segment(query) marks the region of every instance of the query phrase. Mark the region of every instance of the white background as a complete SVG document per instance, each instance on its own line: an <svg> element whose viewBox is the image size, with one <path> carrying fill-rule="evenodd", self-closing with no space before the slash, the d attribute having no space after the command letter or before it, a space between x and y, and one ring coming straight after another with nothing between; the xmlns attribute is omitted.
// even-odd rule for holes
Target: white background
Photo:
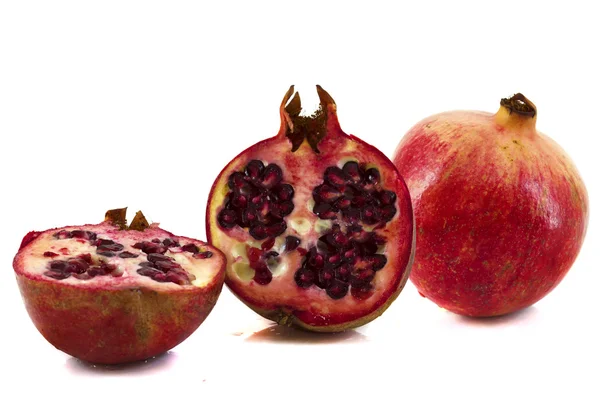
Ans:
<svg viewBox="0 0 600 407"><path fill-rule="evenodd" d="M598 150L599 79L598 42L600 31L593 2L461 1L366 2L241 2L121 1L1 1L0 6L0 105L1 255L0 404L57 406L158 405L275 405L523 406L528 405L599 406L598 290L600 188ZM25 312L10 265L23 235L31 230L100 221L108 208L128 206L131 213L141 208L149 218L175 233L205 239L204 214L209 188L220 169L243 148L278 132L278 105L288 87L295 83L306 104L317 103L316 84L321 84L336 100L343 129L375 145L389 156L404 133L417 121L436 112L454 109L497 110L500 99L521 91L538 106L538 129L556 139L574 159L586 183L591 204L590 226L583 250L568 276L553 293L526 311L493 320L471 320L452 315L419 296L411 283L384 316L355 332L334 336L310 335L274 327L237 302L226 288L209 319L186 341L163 357L131 367L107 369L84 364L54 349L36 331Z"/></svg>

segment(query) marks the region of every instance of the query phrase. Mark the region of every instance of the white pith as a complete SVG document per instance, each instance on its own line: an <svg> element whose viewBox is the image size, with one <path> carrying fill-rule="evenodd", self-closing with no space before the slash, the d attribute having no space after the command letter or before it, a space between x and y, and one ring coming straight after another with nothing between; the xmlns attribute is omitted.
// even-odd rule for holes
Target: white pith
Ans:
<svg viewBox="0 0 600 407"><path fill-rule="evenodd" d="M186 289L206 286L214 279L220 268L222 259L214 250L204 243L196 240L174 236L156 229L151 229L150 233L130 231L123 232L113 227L79 227L75 226L48 231L43 233L21 251L18 256L24 274L32 277L57 283L78 286L92 285L121 287L128 286L142 286L160 290L168 287ZM183 251L179 247L169 248L163 255L171 257L189 274L195 276L190 278L191 285L180 285L170 282L158 282L149 277L138 274L139 263L147 261L147 254L138 249L131 246L140 241L150 241L154 238L162 239L166 238L177 239L181 246L192 243L199 247L201 252L208 250L213 252L213 256L205 259L199 258L194 258L192 253ZM116 265L118 269L111 274L103 276L96 276L88 280L81 280L71 276L61 281L44 275L48 268L49 263L54 260L66 260L88 252L92 256L93 265L99 265L101 261L105 263ZM96 254L96 248L89 240L73 238L58 239L52 235L61 230L89 230L97 233L97 238L104 239L109 239L124 246L123 250L135 254L139 254L137 258L106 257ZM45 252L57 253L56 257L44 257Z"/></svg>

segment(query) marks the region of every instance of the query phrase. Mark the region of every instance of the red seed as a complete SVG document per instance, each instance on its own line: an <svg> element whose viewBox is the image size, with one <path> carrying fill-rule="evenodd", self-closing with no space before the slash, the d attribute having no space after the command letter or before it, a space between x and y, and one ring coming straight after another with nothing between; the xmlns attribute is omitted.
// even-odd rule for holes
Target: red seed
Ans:
<svg viewBox="0 0 600 407"><path fill-rule="evenodd" d="M325 182L329 183L332 186L339 187L344 186L349 179L342 169L337 167L333 166L329 167L325 170L324 178Z"/></svg>
<svg viewBox="0 0 600 407"><path fill-rule="evenodd" d="M316 277L315 272L304 268L299 268L294 275L294 279L297 285L301 288L307 288L313 285L315 281Z"/></svg>
<svg viewBox="0 0 600 407"><path fill-rule="evenodd" d="M275 240L274 238L269 238L271 239L268 239L260 245L263 250L269 250L274 246Z"/></svg>
<svg viewBox="0 0 600 407"><path fill-rule="evenodd" d="M282 181L282 172L280 167L274 164L269 164L264 170L261 177L262 185L265 189L270 189L274 187Z"/></svg>
<svg viewBox="0 0 600 407"><path fill-rule="evenodd" d="M300 239L294 236L290 236L292 235L286 237L285 244L285 250L288 251L292 251L299 247L300 241Z"/></svg>
<svg viewBox="0 0 600 407"><path fill-rule="evenodd" d="M247 165L245 170L245 174L249 177L253 179L258 179L261 175L265 167L262 161L258 160L251 160Z"/></svg>
<svg viewBox="0 0 600 407"><path fill-rule="evenodd" d="M333 299L340 299L344 297L348 292L349 288L349 284L340 280L334 279L326 290L327 294Z"/></svg>
<svg viewBox="0 0 600 407"><path fill-rule="evenodd" d="M48 257L53 258L59 256L58 254L53 252L47 251L43 253L44 258L45 257Z"/></svg>

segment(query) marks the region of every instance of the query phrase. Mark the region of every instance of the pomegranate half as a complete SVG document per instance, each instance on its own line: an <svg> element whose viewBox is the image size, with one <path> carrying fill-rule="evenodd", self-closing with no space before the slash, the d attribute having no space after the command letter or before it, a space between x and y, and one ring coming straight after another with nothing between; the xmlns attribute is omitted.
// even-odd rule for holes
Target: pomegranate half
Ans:
<svg viewBox="0 0 600 407"><path fill-rule="evenodd" d="M142 213L138 212L130 225L126 226L125 209L107 211L105 222L78 226L70 226L38 232L30 232L24 238L13 264L18 285L27 310L36 328L56 348L74 357L93 363L116 364L143 360L163 353L179 344L195 331L210 313L220 294L224 282L225 257L219 250L200 241L174 235L146 221Z"/></svg>
<svg viewBox="0 0 600 407"><path fill-rule="evenodd" d="M235 295L259 314L280 324L298 326L308 330L333 332L358 327L381 315L399 294L407 281L414 254L414 221L408 189L392 162L380 151L356 137L343 132L338 121L335 101L318 85L320 108L311 116L301 116L301 99L291 86L280 107L281 125L279 133L248 148L232 160L220 173L212 186L206 216L208 241L223 251L227 258L226 284Z"/></svg>
<svg viewBox="0 0 600 407"><path fill-rule="evenodd" d="M411 279L422 295L444 308L456 313L471 316L495 316L510 313L532 305L552 291L566 275L578 255L586 233L588 220L588 197L584 183L574 164L565 151L552 139L536 130L537 109L534 104L521 94L501 100L499 109L495 114L476 111L453 111L434 115L421 121L409 130L396 149L393 160L410 188L417 225L417 252Z"/></svg>

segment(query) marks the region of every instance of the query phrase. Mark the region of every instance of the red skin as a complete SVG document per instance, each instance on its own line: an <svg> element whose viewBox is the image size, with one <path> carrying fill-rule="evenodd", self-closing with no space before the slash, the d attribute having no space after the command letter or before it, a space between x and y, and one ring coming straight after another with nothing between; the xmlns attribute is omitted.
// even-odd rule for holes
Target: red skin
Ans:
<svg viewBox="0 0 600 407"><path fill-rule="evenodd" d="M421 294L447 310L467 316L496 316L513 312L534 304L555 288L565 276L579 252L586 233L588 218L588 197L583 181L566 153L551 139L535 130L535 117L525 117L501 107L495 115L482 112L447 112L427 118L413 127L400 142L393 159L411 192L417 227L417 249L411 279Z"/></svg>
<svg viewBox="0 0 600 407"><path fill-rule="evenodd" d="M28 313L34 324L43 337L58 349L81 360L99 364L118 364L143 360L163 353L173 348L192 334L211 312L221 292L225 269L224 261L213 279L203 287L188 287L184 289L153 288L145 287L140 282L120 284L113 287L95 284L74 286L57 281L52 281L39 274L32 274L23 269L23 259L18 253L13 264L18 285ZM30 232L23 238L19 253L42 233ZM168 233L152 226L147 233L158 233L162 236ZM221 253L212 247L213 255L222 257Z"/></svg>
<svg viewBox="0 0 600 407"><path fill-rule="evenodd" d="M112 291L96 287L76 288L69 286L61 286L31 279L17 274L17 281L28 312L35 326L44 337L59 350L85 361L101 364L116 364L143 360L163 353L176 346L192 334L208 316L217 301L222 285L216 286L216 280L204 288L192 291L181 291L159 292L144 287L116 290Z"/></svg>

